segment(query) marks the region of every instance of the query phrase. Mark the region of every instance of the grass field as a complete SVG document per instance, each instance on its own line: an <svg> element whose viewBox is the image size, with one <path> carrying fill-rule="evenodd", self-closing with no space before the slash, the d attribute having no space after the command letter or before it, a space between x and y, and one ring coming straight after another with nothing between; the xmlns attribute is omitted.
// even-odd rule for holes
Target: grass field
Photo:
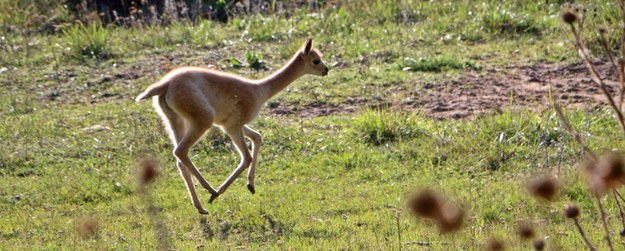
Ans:
<svg viewBox="0 0 625 251"><path fill-rule="evenodd" d="M571 36L559 16L564 1L536 1L532 4L511 0L379 1L340 1L314 9L305 6L285 13L241 14L227 22L180 20L167 25L104 26L92 23L76 24L62 5L0 0L0 154L0 250L98 250L119 249L148 250L163 247L181 250L267 249L281 250L484 250L489 239L501 239L510 250L531 250L532 244L517 237L518 222L532 222L538 238L546 238L546 250L583 250L585 246L572 221L564 219L563 208L572 201L581 207L581 224L598 250L606 250L603 227L594 196L588 191L579 170L584 159L580 147L563 128L550 104L537 104L522 110L505 107L484 115L455 119L436 119L421 109L372 109L376 105L413 98L427 87L469 72L477 75L512 64L568 64L580 61L573 48ZM245 189L246 177L240 177L225 194L209 205L210 193L198 187L199 195L209 213L201 216L193 207L175 165L173 149L150 102L134 103L133 98L171 69L185 65L209 67L258 79L277 69L299 49L306 37L312 37L332 69L327 77L307 76L297 81L268 104L275 107L309 107L316 104L341 105L361 97L376 103L358 103L353 111L324 115L275 115L265 111L250 125L265 137L257 173L255 196ZM593 151L622 150L625 142L611 109L592 103L568 107L565 113ZM404 206L411 193L423 187L442 192L466 211L463 229L451 234L441 234L432 221L414 217ZM217 186L230 174L240 160L228 138L213 128L192 151L192 159L212 185ZM526 192L527 181L543 173L557 174L563 185L558 198L549 204L534 198ZM147 157L157 160L162 173L144 195L137 193L136 171L140 160ZM597 0L585 7L598 14L587 20L589 28L620 18L615 1ZM620 232L624 227L614 198L602 196L615 249L625 248ZM58 30L42 30L43 23L54 15ZM591 31L587 36L591 49L600 48ZM609 39L618 41L619 32Z"/></svg>

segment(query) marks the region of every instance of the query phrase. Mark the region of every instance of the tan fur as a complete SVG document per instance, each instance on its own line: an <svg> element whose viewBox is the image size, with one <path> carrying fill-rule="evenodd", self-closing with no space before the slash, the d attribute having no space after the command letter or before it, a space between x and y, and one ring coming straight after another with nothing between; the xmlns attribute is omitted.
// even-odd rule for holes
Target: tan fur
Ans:
<svg viewBox="0 0 625 251"><path fill-rule="evenodd" d="M323 76L327 74L329 70L321 60L322 54L317 50L312 48L312 39L307 39L302 49L297 52L285 66L270 76L259 80L252 80L227 73L194 67L184 67L176 69L170 72L159 81L151 86L136 98L137 102L154 96L154 107L162 118L175 147L174 151L177 161L177 166L185 182L193 204L201 214L207 213L197 197L191 176L194 176L199 183L212 194L210 202L224 192L243 170L249 167L248 174L248 189L255 194L254 180L259 148L262 143L262 135L245 125L256 118L262 107L268 100L301 76L308 74ZM213 124L218 126L229 135L241 156L241 162L235 170L216 191L204 178L188 157L188 151L204 134ZM252 151L251 155L245 143L246 136L252 143Z"/></svg>

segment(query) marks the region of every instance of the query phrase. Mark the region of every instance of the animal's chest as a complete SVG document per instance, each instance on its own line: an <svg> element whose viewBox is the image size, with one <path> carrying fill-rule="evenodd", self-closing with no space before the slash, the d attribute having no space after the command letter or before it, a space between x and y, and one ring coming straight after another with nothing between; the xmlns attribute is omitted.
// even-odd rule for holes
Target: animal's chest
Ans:
<svg viewBox="0 0 625 251"><path fill-rule="evenodd" d="M239 93L228 96L223 96L216 98L220 100L217 110L219 111L215 119L216 124L227 126L242 126L254 120L258 115L262 106L256 103L255 99L245 94L237 94Z"/></svg>

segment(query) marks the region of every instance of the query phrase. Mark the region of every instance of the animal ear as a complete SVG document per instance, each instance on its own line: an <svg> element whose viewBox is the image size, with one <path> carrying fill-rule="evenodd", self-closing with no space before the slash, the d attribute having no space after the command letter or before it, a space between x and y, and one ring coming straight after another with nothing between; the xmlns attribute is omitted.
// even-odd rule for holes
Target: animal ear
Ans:
<svg viewBox="0 0 625 251"><path fill-rule="evenodd" d="M310 52L312 48L312 40L311 38L307 38L304 45L304 50L303 48L304 55L308 55Z"/></svg>

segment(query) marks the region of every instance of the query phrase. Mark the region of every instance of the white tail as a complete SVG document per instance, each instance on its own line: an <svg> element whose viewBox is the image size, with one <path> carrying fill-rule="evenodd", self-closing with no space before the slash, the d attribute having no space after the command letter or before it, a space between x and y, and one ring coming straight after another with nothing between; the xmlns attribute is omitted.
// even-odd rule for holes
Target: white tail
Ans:
<svg viewBox="0 0 625 251"><path fill-rule="evenodd" d="M210 203L226 190L242 171L249 167L247 186L251 193L255 193L254 178L259 149L262 142L262 136L257 132L246 125L256 118L266 101L278 93L291 83L303 75L310 74L322 76L327 75L329 69L322 61L322 54L317 50L312 48L312 39L307 39L302 49L297 52L286 65L272 75L260 80L251 80L227 73L192 67L182 67L169 72L163 79L149 87L135 99L137 102L154 96L154 105L164 122L174 146L174 154L177 160L177 166L185 182L193 204L202 215L207 213L198 199L191 176L195 177L203 187L211 193ZM206 181L188 156L189 150L204 134L213 124L217 125L230 137L241 156L241 162L231 175L227 178L221 186L216 190ZM252 141L252 154L248 149L245 143L245 136Z"/></svg>

